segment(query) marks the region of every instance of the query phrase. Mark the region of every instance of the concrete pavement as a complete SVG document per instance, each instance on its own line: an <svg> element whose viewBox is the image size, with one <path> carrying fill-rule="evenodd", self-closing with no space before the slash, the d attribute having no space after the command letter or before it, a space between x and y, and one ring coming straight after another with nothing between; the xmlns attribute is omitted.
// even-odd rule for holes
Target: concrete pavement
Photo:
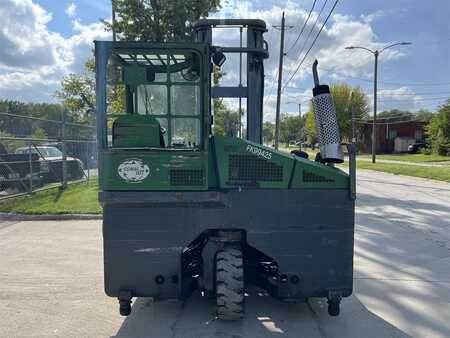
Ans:
<svg viewBox="0 0 450 338"><path fill-rule="evenodd" d="M334 318L327 316L326 300L312 300L307 304L282 304L254 289L250 289L246 302L246 319L237 323L224 323L215 320L213 301L196 294L185 302L153 302L149 299L139 299L134 303L132 315L126 318L119 316L116 300L106 297L103 292L101 228L100 221L24 221L4 220L0 225L0 337L40 336L83 337L212 337L227 338L250 337L404 337L408 336L427 337L450 337L450 184L368 171L360 171L358 175L358 197L356 223L355 262L355 291L353 296L343 300L340 317Z"/></svg>

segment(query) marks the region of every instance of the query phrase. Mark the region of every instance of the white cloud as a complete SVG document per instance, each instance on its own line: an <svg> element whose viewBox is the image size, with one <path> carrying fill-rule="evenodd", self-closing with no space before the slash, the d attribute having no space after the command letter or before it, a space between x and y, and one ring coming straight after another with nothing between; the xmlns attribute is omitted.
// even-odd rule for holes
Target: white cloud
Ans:
<svg viewBox="0 0 450 338"><path fill-rule="evenodd" d="M0 21L2 25L0 29L0 80L1 97L11 99L30 101L54 101L53 94L58 87L62 78L69 73L79 73L83 71L85 60L92 54L93 40L109 38L109 33L105 31L101 23L96 23L84 25L77 21L73 22L74 35L68 38L63 38L60 34L49 30L48 25L52 18L51 14L30 0L4 0L0 9Z"/></svg>
<svg viewBox="0 0 450 338"><path fill-rule="evenodd" d="M318 59L321 78L327 81L332 80L333 82L346 80L348 76L370 79L373 71L373 55L364 51L354 50L345 50L345 46L358 45L375 50L384 46L386 42L381 42L371 27L371 22L385 13L378 11L371 14L357 18L336 13L331 17L302 66L293 78L284 94L291 92L310 95L312 86L311 71L311 65L314 59ZM286 30L285 39L285 51L289 52L285 59L283 78L284 83L297 68L299 62L303 57L323 23L324 15L314 24L318 15L317 8L312 14L305 28L302 36L295 46L291 49L308 15L309 9L293 1L289 1L284 5L274 5L270 8L255 10L252 1L231 1L224 12L218 12L215 17L255 18L264 20L268 26L268 31L264 36L269 45L270 58L265 61L265 100L264 107L265 119L273 121L276 101L276 87L278 60L280 44L280 32L272 27L280 24L282 14L284 10L286 18L286 25L291 25L295 28ZM239 40L238 29L233 32L222 30L213 35L215 44L230 45L233 39L235 47ZM399 50L391 49L383 52L380 58L380 63L402 57L403 55ZM284 105L281 110L296 113L293 106ZM228 72L238 64L234 61L231 63L225 63ZM283 103L292 99L284 98ZM311 30L310 39L306 39ZM305 47L300 54L303 44ZM307 105L307 101L302 104Z"/></svg>
<svg viewBox="0 0 450 338"><path fill-rule="evenodd" d="M65 13L70 17L74 17L76 14L76 10L77 8L75 4L73 3L72 3L66 8Z"/></svg>
<svg viewBox="0 0 450 338"><path fill-rule="evenodd" d="M376 19L384 16L386 14L381 10L377 10L376 12L366 15L362 14L361 17L362 20L367 23L371 23L372 22Z"/></svg>
<svg viewBox="0 0 450 338"><path fill-rule="evenodd" d="M396 88L392 89L388 89L378 90L377 95L377 101L378 111L388 110L395 106L396 109L408 111L417 111L424 107L423 100L422 102L423 97L417 94L410 88L406 86ZM373 109L373 94L368 94L371 109Z"/></svg>

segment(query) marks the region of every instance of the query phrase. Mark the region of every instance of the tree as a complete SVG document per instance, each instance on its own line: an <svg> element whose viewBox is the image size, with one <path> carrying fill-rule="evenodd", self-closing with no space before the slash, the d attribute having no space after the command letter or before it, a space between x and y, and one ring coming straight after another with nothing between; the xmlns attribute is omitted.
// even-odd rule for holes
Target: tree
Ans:
<svg viewBox="0 0 450 338"><path fill-rule="evenodd" d="M421 109L416 115L416 119L417 121L429 123L433 118L435 115L436 114L427 110Z"/></svg>
<svg viewBox="0 0 450 338"><path fill-rule="evenodd" d="M426 134L429 141L431 145L432 151L441 155L445 155L450 156L450 98L445 104L441 106L438 112L432 119L429 124L426 128Z"/></svg>
<svg viewBox="0 0 450 338"><path fill-rule="evenodd" d="M182 1L176 0L113 0L112 4L117 16L117 20L113 24L103 21L108 30L113 30L119 35L121 39L131 41L186 41L191 40L192 24L200 18L205 17L211 12L217 11L220 7L220 0L186 0Z"/></svg>
<svg viewBox="0 0 450 338"><path fill-rule="evenodd" d="M232 110L224 104L223 99L219 98L213 98L214 127L213 130L215 135L230 136L237 137L240 125L240 121L239 112ZM213 86L219 86L220 82L222 78L225 74L218 66L214 66L213 73Z"/></svg>
<svg viewBox="0 0 450 338"><path fill-rule="evenodd" d="M398 119L404 118L409 119L415 116L414 115L414 114L408 111L404 111L397 109L390 109L392 110L383 111L377 114L377 117L381 119L384 118L400 118Z"/></svg>
<svg viewBox="0 0 450 338"><path fill-rule="evenodd" d="M314 113L312 109L312 107L310 107L310 109L306 114L305 130L306 129L308 143L316 143L317 141L317 131L315 125L315 118Z"/></svg>
<svg viewBox="0 0 450 338"><path fill-rule="evenodd" d="M299 116L295 116L283 115L280 122L280 141L288 144L289 143L295 141L299 141L304 140L304 134L305 119Z"/></svg>
<svg viewBox="0 0 450 338"><path fill-rule="evenodd" d="M274 139L275 130L275 126L273 123L266 121L263 125L263 143L266 144L272 144L272 143Z"/></svg>
<svg viewBox="0 0 450 338"><path fill-rule="evenodd" d="M220 109L214 112L214 134L217 135L236 137L238 136L239 126L240 126L239 119L239 112L231 110L224 105Z"/></svg>
<svg viewBox="0 0 450 338"><path fill-rule="evenodd" d="M341 138L345 138L350 139L352 135L352 114L355 119L367 118L369 111L369 107L367 98L361 87L352 87L346 84L338 84L330 86L330 90L335 104L338 122L341 134Z"/></svg>
<svg viewBox="0 0 450 338"><path fill-rule="evenodd" d="M335 104L338 123L342 139L350 139L352 135L352 116L356 119L362 119L368 117L369 107L367 98L363 91L360 87L355 87L345 84L330 85L330 90ZM306 121L306 129L310 138L315 138L316 136L315 120L312 105L310 105L310 110L307 114Z"/></svg>
<svg viewBox="0 0 450 338"><path fill-rule="evenodd" d="M95 111L95 64L93 58L89 58L85 64L85 70L83 74L70 74L61 81L61 89L55 92L56 97L62 100L63 105L72 113L79 118L82 118L87 113Z"/></svg>

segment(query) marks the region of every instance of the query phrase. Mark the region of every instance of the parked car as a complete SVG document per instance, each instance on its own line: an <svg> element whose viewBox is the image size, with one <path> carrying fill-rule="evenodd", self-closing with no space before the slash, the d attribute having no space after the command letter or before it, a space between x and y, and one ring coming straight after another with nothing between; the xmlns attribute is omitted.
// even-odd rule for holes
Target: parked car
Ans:
<svg viewBox="0 0 450 338"><path fill-rule="evenodd" d="M409 154L416 154L419 150L427 147L427 144L422 142L423 143L416 143L409 145L407 150Z"/></svg>
<svg viewBox="0 0 450 338"><path fill-rule="evenodd" d="M62 181L63 155L59 149L53 146L37 146L35 147L23 147L16 149L15 154L34 154L39 156L40 165L44 183L57 182ZM75 180L83 178L84 174L82 161L77 158L66 156L67 180Z"/></svg>
<svg viewBox="0 0 450 338"><path fill-rule="evenodd" d="M31 182L32 189L43 186L42 175L39 161L38 160L38 155L32 154L31 159L29 155L13 154L9 154L5 146L0 142L0 195L7 195L13 192L23 192L29 190Z"/></svg>

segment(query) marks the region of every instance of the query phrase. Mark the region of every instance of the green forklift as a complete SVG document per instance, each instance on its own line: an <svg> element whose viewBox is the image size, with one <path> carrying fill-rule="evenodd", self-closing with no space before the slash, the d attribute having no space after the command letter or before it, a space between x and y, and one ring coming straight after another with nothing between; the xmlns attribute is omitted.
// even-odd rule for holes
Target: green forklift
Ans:
<svg viewBox="0 0 450 338"><path fill-rule="evenodd" d="M268 47L262 36L267 31L265 21L251 19L203 19L194 24L194 43L168 43L95 41L97 113L97 128L99 147L100 202L103 207L104 279L106 295L119 299L120 315L130 315L133 297L151 297L156 300L171 299L185 299L196 291L215 299L217 319L238 320L244 316L246 292L251 284L284 302L304 302L311 297L327 298L329 315L338 316L341 298L351 296L353 284L353 257L355 190L355 167L353 147L347 146L350 166L348 174L334 165L343 162L343 152L333 103L328 86L319 84L315 62L314 71L313 103L320 144L320 155L311 161L304 153L287 154L262 145L264 74L264 60L268 58ZM214 98L237 98L246 102L245 138L214 135L212 105ZM245 82L236 86L212 86L213 65L220 68L230 54L245 55ZM214 28L239 29L245 35L238 47L220 47L212 44Z"/></svg>

